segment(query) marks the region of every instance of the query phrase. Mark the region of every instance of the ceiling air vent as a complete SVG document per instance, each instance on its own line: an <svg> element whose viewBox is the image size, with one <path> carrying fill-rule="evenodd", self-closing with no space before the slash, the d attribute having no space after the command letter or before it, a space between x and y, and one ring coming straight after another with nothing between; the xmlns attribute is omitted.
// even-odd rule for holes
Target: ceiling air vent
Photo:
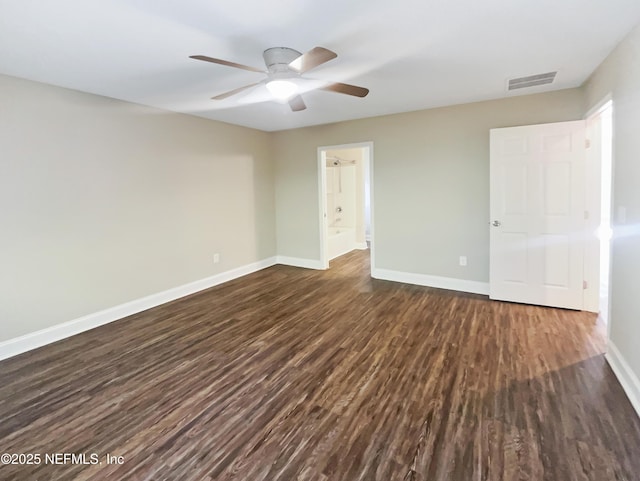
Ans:
<svg viewBox="0 0 640 481"><path fill-rule="evenodd" d="M558 72L549 72L547 73L539 74L530 76L512 79L508 80L508 90L513 90L548 84L553 82L557 73Z"/></svg>

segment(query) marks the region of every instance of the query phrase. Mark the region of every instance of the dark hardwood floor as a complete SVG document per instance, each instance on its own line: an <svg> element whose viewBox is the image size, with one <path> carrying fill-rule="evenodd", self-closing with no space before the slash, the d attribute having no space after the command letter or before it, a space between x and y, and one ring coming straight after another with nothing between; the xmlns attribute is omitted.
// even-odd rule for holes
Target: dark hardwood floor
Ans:
<svg viewBox="0 0 640 481"><path fill-rule="evenodd" d="M640 422L603 357L605 347L603 329L592 314L490 301L485 297L369 279L367 252L353 252L333 262L330 270L323 272L276 266L0 363L0 453L37 453L43 456L39 465L0 465L0 479L25 481L66 480L152 480L445 481L505 480L592 481L640 480ZM86 454L85 465L62 458L44 459L48 453ZM122 456L119 464L107 464L105 455ZM102 464L91 464L95 453Z"/></svg>

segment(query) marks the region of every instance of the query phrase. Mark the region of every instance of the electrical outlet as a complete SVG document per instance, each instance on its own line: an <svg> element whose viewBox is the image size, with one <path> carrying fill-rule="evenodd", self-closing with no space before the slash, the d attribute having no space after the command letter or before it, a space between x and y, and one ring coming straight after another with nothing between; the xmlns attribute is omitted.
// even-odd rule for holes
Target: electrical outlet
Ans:
<svg viewBox="0 0 640 481"><path fill-rule="evenodd" d="M213 256L213 261L215 264L219 263L220 259L220 255L219 253L215 253Z"/></svg>
<svg viewBox="0 0 640 481"><path fill-rule="evenodd" d="M462 266L467 266L467 257L465 256L460 256L459 259L459 265Z"/></svg>

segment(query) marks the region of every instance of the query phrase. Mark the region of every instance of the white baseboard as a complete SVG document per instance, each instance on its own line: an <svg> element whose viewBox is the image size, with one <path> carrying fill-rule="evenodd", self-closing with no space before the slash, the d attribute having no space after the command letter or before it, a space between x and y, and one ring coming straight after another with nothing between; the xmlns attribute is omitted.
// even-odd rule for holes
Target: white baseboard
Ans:
<svg viewBox="0 0 640 481"><path fill-rule="evenodd" d="M355 248L360 250L364 250L368 249L368 246L366 242L356 242L355 244Z"/></svg>
<svg viewBox="0 0 640 481"><path fill-rule="evenodd" d="M354 248L352 247L346 247L338 251L328 255L329 259L329 261L331 261L348 253L354 250Z"/></svg>
<svg viewBox="0 0 640 481"><path fill-rule="evenodd" d="M322 264L320 260L299 258L277 255L276 260L277 264L287 265L289 266L298 267L317 270L324 270L325 268Z"/></svg>
<svg viewBox="0 0 640 481"><path fill-rule="evenodd" d="M636 412L640 417L640 380L633 371L618 349L612 341L608 340L607 352L605 357L625 392Z"/></svg>
<svg viewBox="0 0 640 481"><path fill-rule="evenodd" d="M452 278L406 272L375 268L372 271L372 277L378 279L405 283L452 290L487 295L489 295L489 284L485 282L474 281Z"/></svg>
<svg viewBox="0 0 640 481"><path fill-rule="evenodd" d="M157 306L263 269L276 264L276 256L237 268L203 279L157 293L116 306L47 328L15 338L0 342L0 360L8 358L80 333Z"/></svg>
<svg viewBox="0 0 640 481"><path fill-rule="evenodd" d="M141 298L66 322L15 338L0 342L0 361L66 338L174 300L229 281L277 264L320 270L325 269L319 260L298 258L283 256L276 256L164 291ZM488 284L470 281L381 269L374 269L371 275L375 278L482 294L488 294Z"/></svg>

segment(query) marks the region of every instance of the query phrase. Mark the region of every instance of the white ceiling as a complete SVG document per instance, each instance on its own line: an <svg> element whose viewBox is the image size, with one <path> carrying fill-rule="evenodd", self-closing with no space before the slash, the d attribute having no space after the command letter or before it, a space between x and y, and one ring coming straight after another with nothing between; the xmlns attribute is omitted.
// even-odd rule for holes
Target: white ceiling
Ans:
<svg viewBox="0 0 640 481"><path fill-rule="evenodd" d="M270 131L509 96L506 90L506 79L559 70L553 85L524 89L515 95L580 86L621 39L640 21L640 0L275 0L161 0L0 0L0 73L184 113ZM264 86L222 101L210 101L211 96L263 79L261 74L189 59L188 55L205 55L263 68L262 50L276 46L287 46L303 52L320 45L336 52L339 57L307 73L305 77L346 82L370 88L370 94L363 99L318 90L303 95L309 109L292 113L287 105L267 100Z"/></svg>

